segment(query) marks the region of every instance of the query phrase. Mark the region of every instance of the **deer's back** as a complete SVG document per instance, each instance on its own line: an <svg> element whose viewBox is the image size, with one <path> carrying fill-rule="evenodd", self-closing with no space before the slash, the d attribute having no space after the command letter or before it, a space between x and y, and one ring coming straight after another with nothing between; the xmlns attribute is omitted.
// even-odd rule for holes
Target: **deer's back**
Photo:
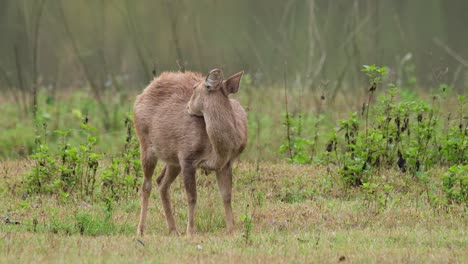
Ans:
<svg viewBox="0 0 468 264"><path fill-rule="evenodd" d="M199 156L208 151L206 150L208 141L203 118L191 116L187 113L186 106L193 92L193 86L202 80L202 76L198 74L190 72L182 73L167 72L162 74L150 83L146 89L137 98L134 107L134 118L135 126L142 150L147 151L164 161L168 163L179 163L179 155L189 155Z"/></svg>

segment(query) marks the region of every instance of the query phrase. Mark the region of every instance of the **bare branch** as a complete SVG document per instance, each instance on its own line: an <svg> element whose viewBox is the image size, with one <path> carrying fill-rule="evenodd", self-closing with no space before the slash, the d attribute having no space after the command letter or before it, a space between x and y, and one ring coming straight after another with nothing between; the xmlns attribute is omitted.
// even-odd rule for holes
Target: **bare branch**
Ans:
<svg viewBox="0 0 468 264"><path fill-rule="evenodd" d="M433 41L436 45L443 49L449 55L466 68L468 68L468 60L467 60L463 58L457 53L441 41L437 38L434 38Z"/></svg>

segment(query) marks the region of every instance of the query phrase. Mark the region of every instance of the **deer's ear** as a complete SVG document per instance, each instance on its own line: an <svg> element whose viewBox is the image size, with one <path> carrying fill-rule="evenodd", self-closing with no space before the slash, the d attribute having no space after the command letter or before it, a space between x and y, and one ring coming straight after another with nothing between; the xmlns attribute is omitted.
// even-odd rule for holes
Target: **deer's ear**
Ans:
<svg viewBox="0 0 468 264"><path fill-rule="evenodd" d="M240 81L244 72L242 71L240 72L235 74L223 82L227 92L230 93L237 93L239 89L240 83Z"/></svg>
<svg viewBox="0 0 468 264"><path fill-rule="evenodd" d="M219 84L221 84L223 80L223 73L221 70L217 69L214 69L210 71L206 78L205 83L205 87L209 90L213 90L217 88L218 88Z"/></svg>

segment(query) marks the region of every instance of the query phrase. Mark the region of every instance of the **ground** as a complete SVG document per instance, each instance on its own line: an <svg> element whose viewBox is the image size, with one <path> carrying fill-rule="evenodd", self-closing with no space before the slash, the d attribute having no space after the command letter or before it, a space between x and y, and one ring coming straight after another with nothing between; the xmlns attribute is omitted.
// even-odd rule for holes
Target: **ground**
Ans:
<svg viewBox="0 0 468 264"><path fill-rule="evenodd" d="M177 180L172 187L172 198L179 229L183 235L178 237L168 234L159 195L154 191L151 199L147 233L144 237L136 236L139 208L139 199L137 194L111 204L99 202L84 202L74 197L29 196L22 193L21 181L31 162L25 161L3 161L1 165L0 191L1 195L0 211L3 217L0 227L0 263L18 262L123 263L142 261L147 262L186 262L190 261L214 263L225 262L305 262L319 263L340 262L361 263L365 262L420 263L466 263L468 259L468 247L466 209L464 205L436 206L426 197L424 188L412 177L394 170L385 170L375 173L373 182L391 185L392 189L377 189L371 192L366 192L342 185L335 167L315 165L294 165L283 163L259 163L239 162L235 170L233 205L237 227L233 234L225 234L222 204L213 175L197 174L199 196L196 214L197 235L187 238L184 233L187 209L181 181ZM440 170L430 171L434 179L439 179Z"/></svg>

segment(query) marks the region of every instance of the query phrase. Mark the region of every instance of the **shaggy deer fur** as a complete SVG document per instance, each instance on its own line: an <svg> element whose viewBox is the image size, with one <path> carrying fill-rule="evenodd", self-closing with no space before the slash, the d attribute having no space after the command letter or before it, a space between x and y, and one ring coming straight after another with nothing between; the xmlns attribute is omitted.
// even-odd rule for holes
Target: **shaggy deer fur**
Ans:
<svg viewBox="0 0 468 264"><path fill-rule="evenodd" d="M148 200L152 187L151 179L158 160L162 160L166 165L157 180L169 230L178 234L172 211L169 193L170 186L181 171L186 191L189 211L187 229L189 235L194 233L194 213L197 197L195 175L197 168L216 172L217 180L225 209L227 230L231 232L234 226L231 203L232 177L232 163L238 157L245 147L247 142L247 114L237 101L229 98L229 94L237 92L243 72L237 73L224 81L222 71L215 69L210 72L205 79L199 73L188 72L182 73L167 72L163 73L149 84L142 94L137 97L134 107L134 121L137 134L140 143L141 159L144 172L144 181L142 185L142 194L140 219L138 230L139 235L143 235L147 216Z"/></svg>

